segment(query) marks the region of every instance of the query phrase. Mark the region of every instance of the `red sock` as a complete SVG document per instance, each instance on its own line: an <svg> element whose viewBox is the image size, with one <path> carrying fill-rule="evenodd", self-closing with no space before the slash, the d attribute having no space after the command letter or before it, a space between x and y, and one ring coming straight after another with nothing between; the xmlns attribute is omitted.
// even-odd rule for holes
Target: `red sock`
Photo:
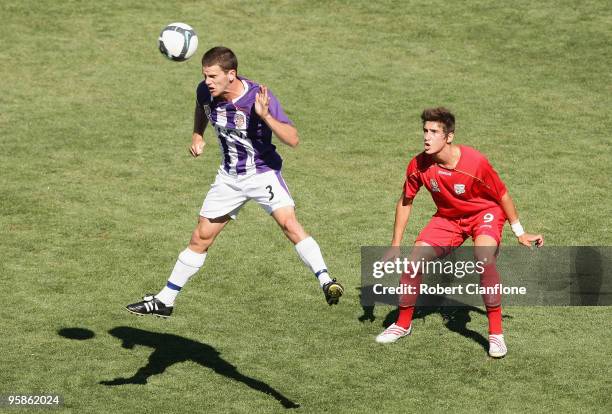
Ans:
<svg viewBox="0 0 612 414"><path fill-rule="evenodd" d="M487 312L489 327L489 334L503 334L502 324L501 294L489 294L487 295L483 295L483 299ZM500 276L496 268L495 263L490 263L485 265L480 278L480 285L484 287L493 287L501 282Z"/></svg>
<svg viewBox="0 0 612 414"><path fill-rule="evenodd" d="M486 308L489 326L489 334L495 334L495 335L503 333L502 324L502 310L501 306L493 307L487 307Z"/></svg>
<svg viewBox="0 0 612 414"><path fill-rule="evenodd" d="M395 324L407 330L410 327L412 320L416 302L418 297L419 288L422 281L422 276L421 272L415 272L412 266L407 273L402 274L400 281L401 286L406 287L412 287L413 294L408 293L400 295L399 302L399 314ZM414 277L409 276L414 273Z"/></svg>
<svg viewBox="0 0 612 414"><path fill-rule="evenodd" d="M400 306L399 309L399 313L398 318L396 322L397 325L407 330L411 323L415 306Z"/></svg>

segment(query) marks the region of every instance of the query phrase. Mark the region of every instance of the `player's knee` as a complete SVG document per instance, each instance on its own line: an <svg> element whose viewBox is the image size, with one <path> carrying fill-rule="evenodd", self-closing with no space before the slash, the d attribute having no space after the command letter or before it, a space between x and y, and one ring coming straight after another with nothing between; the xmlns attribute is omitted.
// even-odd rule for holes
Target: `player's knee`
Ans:
<svg viewBox="0 0 612 414"><path fill-rule="evenodd" d="M501 306L501 295L499 294L484 294L486 295L482 295L482 298L484 303L487 308L493 308Z"/></svg>
<svg viewBox="0 0 612 414"><path fill-rule="evenodd" d="M191 250L198 252L202 252L202 253L208 250L208 249L212 243L212 241L208 239L202 238L196 233L198 232L194 232L194 234L191 239L190 242L189 246Z"/></svg>
<svg viewBox="0 0 612 414"><path fill-rule="evenodd" d="M290 216L286 218L280 223L280 225L282 229L285 233L290 233L295 230L297 221L295 217Z"/></svg>
<svg viewBox="0 0 612 414"><path fill-rule="evenodd" d="M485 263L495 263L495 259L498 253L499 248L499 244L492 236L486 235L480 235L475 239L474 256L476 260Z"/></svg>
<svg viewBox="0 0 612 414"><path fill-rule="evenodd" d="M491 265L495 265L496 263L496 257L495 255L487 254L474 254L474 261L482 266Z"/></svg>
<svg viewBox="0 0 612 414"><path fill-rule="evenodd" d="M205 250L213 243L214 239L214 233L204 225L200 224L193 233L191 243L196 245Z"/></svg>
<svg viewBox="0 0 612 414"><path fill-rule="evenodd" d="M495 264L496 262L497 250L497 246L477 246L474 250L474 257L476 262L480 262L489 265Z"/></svg>
<svg viewBox="0 0 612 414"><path fill-rule="evenodd" d="M210 233L203 231L199 231L197 240L199 244L205 245L208 246L212 243L214 239Z"/></svg>
<svg viewBox="0 0 612 414"><path fill-rule="evenodd" d="M303 229L301 225L298 221L296 217L288 217L281 225L282 229L284 233L292 239L297 238L295 239L304 238L305 234Z"/></svg>

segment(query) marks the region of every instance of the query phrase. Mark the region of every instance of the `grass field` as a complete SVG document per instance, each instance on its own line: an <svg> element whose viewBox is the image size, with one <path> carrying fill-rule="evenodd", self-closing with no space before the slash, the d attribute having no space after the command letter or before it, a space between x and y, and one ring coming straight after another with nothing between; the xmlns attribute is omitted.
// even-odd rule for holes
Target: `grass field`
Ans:
<svg viewBox="0 0 612 414"><path fill-rule="evenodd" d="M2 304L0 308L0 393L61 393L66 412L283 412L282 402L300 404L300 412L519 412L611 412L612 309L604 307L509 307L504 310L509 354L504 360L489 360L483 347L487 316L474 307L451 313L423 310L416 317L414 335L393 346L381 347L372 339L394 315L392 307L376 307L373 320L363 320L359 297L361 245L384 245L390 241L395 203L401 189L406 162L421 149L419 114L424 107L445 104L458 116L457 141L476 147L487 155L510 189L526 229L544 233L549 246L612 245L610 185L612 106L612 8L608 1L478 1L458 2L328 1L221 2L104 1L0 1L0 233ZM316 283L271 219L258 206L249 204L217 240L202 271L183 290L172 320L133 317L122 306L162 287L180 251L185 247L219 162L216 140L208 130L206 154L198 159L188 157L195 87L201 79L199 55L218 43L231 47L239 56L241 74L271 86L300 131L302 142L298 148L279 147L285 162L284 175L297 203L299 220L321 245L330 270L348 289L340 306L328 308ZM155 48L159 29L176 20L192 24L200 36L198 56L183 64L166 61ZM410 243L435 209L426 193L419 195L404 242ZM100 382L134 376L151 374L147 384L105 385ZM59 334L66 328L88 329L96 335L80 342ZM516 243L507 227L503 243Z"/></svg>

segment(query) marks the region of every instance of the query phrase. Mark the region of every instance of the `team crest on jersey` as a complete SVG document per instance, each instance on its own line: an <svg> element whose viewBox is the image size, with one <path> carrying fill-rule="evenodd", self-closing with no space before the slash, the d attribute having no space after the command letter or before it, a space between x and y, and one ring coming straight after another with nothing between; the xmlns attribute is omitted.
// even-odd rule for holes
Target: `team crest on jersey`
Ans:
<svg viewBox="0 0 612 414"><path fill-rule="evenodd" d="M431 180L430 178L431 191L434 192L440 192L440 189L436 180L432 178Z"/></svg>
<svg viewBox="0 0 612 414"><path fill-rule="evenodd" d="M246 118L244 114L240 112L236 112L234 118L234 123L235 121L236 128L241 129L245 128L246 122Z"/></svg>
<svg viewBox="0 0 612 414"><path fill-rule="evenodd" d="M457 195L464 194L465 192L465 184L454 184L454 190Z"/></svg>

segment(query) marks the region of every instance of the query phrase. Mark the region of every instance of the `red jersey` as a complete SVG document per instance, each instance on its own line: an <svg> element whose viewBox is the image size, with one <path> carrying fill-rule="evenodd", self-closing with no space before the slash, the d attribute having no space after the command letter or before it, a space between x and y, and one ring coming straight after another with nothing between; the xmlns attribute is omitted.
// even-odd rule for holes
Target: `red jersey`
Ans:
<svg viewBox="0 0 612 414"><path fill-rule="evenodd" d="M484 155L469 146L459 145L461 156L455 168L451 169L444 168L435 163L429 155L422 153L413 158L407 168L404 193L407 198L414 198L422 184L430 192L437 207L436 215L448 218L458 218L476 214L486 209L499 205L501 199L507 192L506 187Z"/></svg>

